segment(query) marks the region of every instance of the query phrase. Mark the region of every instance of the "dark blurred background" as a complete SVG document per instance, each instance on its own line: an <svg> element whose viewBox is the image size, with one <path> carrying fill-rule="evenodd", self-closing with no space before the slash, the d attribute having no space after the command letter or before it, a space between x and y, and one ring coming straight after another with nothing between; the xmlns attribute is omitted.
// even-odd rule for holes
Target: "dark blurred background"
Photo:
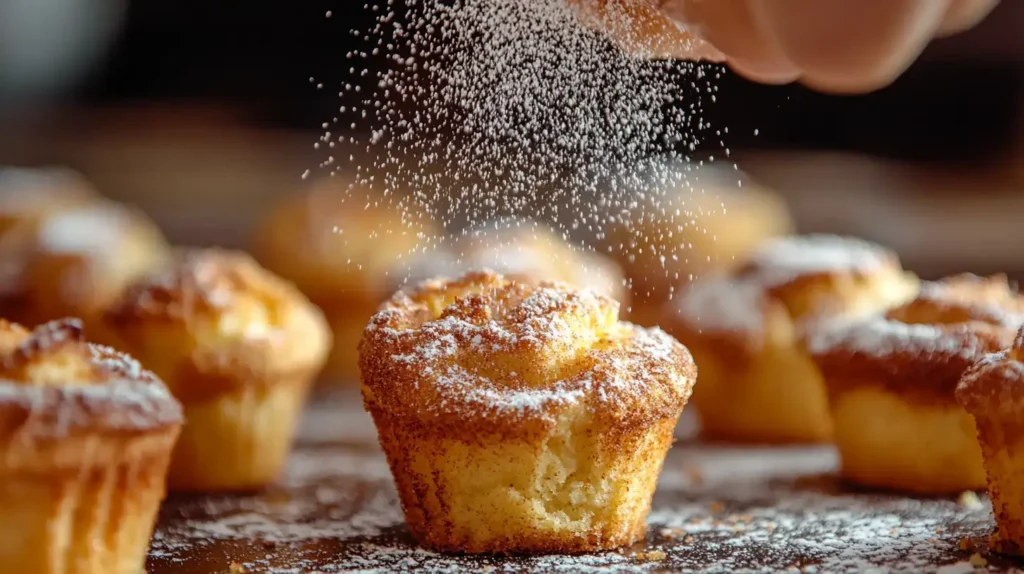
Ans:
<svg viewBox="0 0 1024 574"><path fill-rule="evenodd" d="M65 164L83 172L109 195L143 205L176 241L242 244L257 213L271 196L303 187L300 175L322 159L312 148L324 122L338 106L337 85L348 76L345 53L357 44L349 29L368 27L375 16L360 2L233 2L94 0L0 0L0 164ZM935 42L916 65L891 87L870 95L841 97L817 94L798 86L759 86L727 73L719 82L717 102L705 110L714 125L730 127L727 144L741 167L787 196L803 230L857 233L890 244L916 264L942 270L970 265L975 272L1017 266L1024 271L1024 257L1009 246L1024 238L1018 219L1024 193L1024 1L1004 1L982 25L967 33ZM705 151L713 154L720 146L714 140Z"/></svg>

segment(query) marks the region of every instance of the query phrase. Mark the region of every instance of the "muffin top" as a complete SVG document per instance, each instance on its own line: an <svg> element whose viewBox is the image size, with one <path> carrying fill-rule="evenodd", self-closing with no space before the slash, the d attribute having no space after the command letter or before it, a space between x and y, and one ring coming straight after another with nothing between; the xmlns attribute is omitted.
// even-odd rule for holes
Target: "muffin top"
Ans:
<svg viewBox="0 0 1024 574"><path fill-rule="evenodd" d="M25 168L0 166L0 233L8 231L10 227L72 206L81 205L97 199L99 194L76 172L62 168Z"/></svg>
<svg viewBox="0 0 1024 574"><path fill-rule="evenodd" d="M285 278L294 282L318 304L325 305L340 297L367 297L378 302L391 293L385 290L394 282L387 274L394 266L410 255L433 234L433 226L428 222L413 218L397 205L393 197L379 196L339 176L318 182L309 191L288 195L274 206L258 230L253 242L253 252L264 266Z"/></svg>
<svg viewBox="0 0 1024 574"><path fill-rule="evenodd" d="M917 278L903 270L896 255L883 247L860 239L829 235L810 235L779 238L767 241L731 272L698 278L671 305L670 313L673 325L683 336L721 342L737 352L747 353L756 352L769 340L782 338L784 342L800 338L817 323L827 318L861 316L883 310L912 298L918 287Z"/></svg>
<svg viewBox="0 0 1024 574"><path fill-rule="evenodd" d="M940 281L923 283L916 298L884 313L856 320L838 320L824 325L808 338L808 348L828 380L831 391L839 391L852 385L880 385L909 398L947 403L954 402L954 390L965 370L987 354L1006 349L1013 341L1016 330L1024 321L1024 300L1002 275L984 278L964 273Z"/></svg>
<svg viewBox="0 0 1024 574"><path fill-rule="evenodd" d="M628 298L624 275L616 263L605 256L574 247L548 227L529 221L496 222L472 228L436 249L416 253L392 273L396 289L407 283L414 285L431 278L457 276L473 270L489 269L522 282L538 282L546 280L557 280L578 288L586 288L610 297L623 304Z"/></svg>
<svg viewBox="0 0 1024 574"><path fill-rule="evenodd" d="M0 238L0 301L8 315L27 321L38 322L69 316L82 316L97 312L117 296L128 282L163 265L169 260L171 250L160 230L148 217L138 211L112 201L97 200L53 212L15 226Z"/></svg>
<svg viewBox="0 0 1024 574"><path fill-rule="evenodd" d="M1024 431L1024 427L1020 427L1020 409L1024 395L1024 324L1015 337L1012 346L1004 350L984 356L965 372L956 388L956 398L970 413L1013 422L1019 433Z"/></svg>
<svg viewBox="0 0 1024 574"><path fill-rule="evenodd" d="M129 286L120 298L105 314L105 323L118 337L123 345L159 373L178 394L188 389L177 389L182 379L180 369L194 369L207 375L220 374L227 385L278 379L282 374L318 369L325 358L330 344L330 334L322 313L293 285L262 268L249 256L240 252L214 249L179 252L174 262L161 271L146 276Z"/></svg>
<svg viewBox="0 0 1024 574"><path fill-rule="evenodd" d="M81 323L73 318L43 324L31 332L16 324L0 320L0 452L10 453L20 445L45 443L83 435L102 434L128 436L182 424L182 415L180 406L161 381L130 357L109 348L86 342Z"/></svg>
<svg viewBox="0 0 1024 574"><path fill-rule="evenodd" d="M604 296L555 282L523 283L486 270L451 280L430 280L411 290L399 292L371 319L359 349L366 402L404 420L429 425L433 431L459 436L468 431L520 436L542 433L557 424L561 414L582 408L601 420L608 432L679 415L690 394L697 371L686 348L658 329L644 329L618 320L618 304Z"/></svg>

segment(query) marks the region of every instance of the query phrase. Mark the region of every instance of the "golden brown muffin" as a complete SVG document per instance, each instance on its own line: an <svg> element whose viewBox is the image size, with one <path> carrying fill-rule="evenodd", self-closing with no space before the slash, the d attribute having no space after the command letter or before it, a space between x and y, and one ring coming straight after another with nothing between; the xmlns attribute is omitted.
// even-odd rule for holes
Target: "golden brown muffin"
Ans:
<svg viewBox="0 0 1024 574"><path fill-rule="evenodd" d="M289 195L274 207L263 224L259 226L253 247L254 256L270 270L295 283L326 315L334 334L334 345L324 374L334 381L358 383L357 348L364 327L379 305L391 295L395 280L388 274L401 261L413 253L421 243L427 244L434 231L429 223L407 219L402 211L392 206L389 198L376 198L359 189L349 190L344 183L330 179L319 183L306 193Z"/></svg>
<svg viewBox="0 0 1024 574"><path fill-rule="evenodd" d="M136 574L142 571L157 512L166 492L165 477L171 453L182 424L181 408L158 379L132 359L113 350L85 342L80 321L64 320L39 326L33 331L0 320L0 517L0 563L4 572L43 574Z"/></svg>
<svg viewBox="0 0 1024 574"><path fill-rule="evenodd" d="M1003 275L984 279L965 275L923 284L919 295L912 301L874 317L822 327L809 338L808 345L825 378L828 387L843 477L856 484L926 494L947 494L984 487L985 479L974 421L956 401L955 388L966 369L987 354L1010 346L1017 326L1024 322L1024 298L1012 291Z"/></svg>
<svg viewBox="0 0 1024 574"><path fill-rule="evenodd" d="M475 553L582 552L628 545L644 536L651 499L677 421L691 393L697 371L687 350L660 330L640 328L618 320L618 305L609 298L555 283L522 284L490 272L474 272L459 279L428 281L415 290L397 293L370 321L360 347L364 405L373 417L398 488L409 529L420 542L434 549Z"/></svg>
<svg viewBox="0 0 1024 574"><path fill-rule="evenodd" d="M1024 327L1018 333L1011 348L985 356L964 374L956 389L956 398L973 418L978 432L978 439L987 476L987 483L997 527L995 546L999 551L1019 555L1024 547L1024 392Z"/></svg>
<svg viewBox="0 0 1024 574"><path fill-rule="evenodd" d="M72 207L68 206L15 226L0 238L0 315L21 323L33 325L64 317L78 317L84 321L94 340L109 343L109 335L104 332L99 316L105 307L118 297L129 282L166 264L172 251L157 226L141 212L111 201L96 200Z"/></svg>
<svg viewBox="0 0 1024 574"><path fill-rule="evenodd" d="M21 168L0 166L0 236L15 226L36 220L44 216L64 209L89 203L99 198L98 193L78 174L70 170L59 168Z"/></svg>
<svg viewBox="0 0 1024 574"><path fill-rule="evenodd" d="M322 314L294 286L263 269L245 254L219 250L186 251L170 268L134 283L105 315L106 324L122 345L158 374L184 406L187 423L176 447L167 483L172 490L229 491L259 487L275 479L289 452L297 421L310 385L322 366L330 347L330 333Z"/></svg>
<svg viewBox="0 0 1024 574"><path fill-rule="evenodd" d="M733 272L699 278L673 302L667 313L673 333L691 350L701 371L701 384L693 395L705 437L731 441L780 443L829 441L832 437L832 424L825 386L820 373L803 345L803 339L822 318L860 315L882 310L911 298L917 290L917 279L903 270L896 255L875 244L852 238L822 235L788 237L767 241Z"/></svg>
<svg viewBox="0 0 1024 574"><path fill-rule="evenodd" d="M415 284L431 278L458 276L470 271L488 269L519 281L535 283L552 280L560 281L580 289L589 289L616 300L622 306L628 305L629 294L621 268L606 256L572 246L548 227L529 221L521 221L516 223L494 223L470 229L435 249L417 252L390 274L395 281L395 290L407 284Z"/></svg>
<svg viewBox="0 0 1024 574"><path fill-rule="evenodd" d="M680 175L673 175L670 182L655 169L651 185L660 188L671 185L666 191L650 191L656 205L637 208L628 213L615 215L603 225L604 233L599 246L621 264L631 284L633 297L626 318L641 325L663 325L665 304L674 297L679 286L699 277L730 269L743 261L755 248L768 239L785 235L792 231L792 224L786 204L771 191L757 185L738 172L714 166L704 166L688 172L679 167Z"/></svg>

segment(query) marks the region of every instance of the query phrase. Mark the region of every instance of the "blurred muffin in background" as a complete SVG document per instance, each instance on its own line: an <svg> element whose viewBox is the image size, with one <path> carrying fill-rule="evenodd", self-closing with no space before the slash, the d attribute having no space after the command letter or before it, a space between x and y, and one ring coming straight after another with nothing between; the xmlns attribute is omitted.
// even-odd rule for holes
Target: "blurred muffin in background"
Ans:
<svg viewBox="0 0 1024 574"><path fill-rule="evenodd" d="M613 213L607 210L598 243L599 247L617 260L624 270L632 289L632 303L627 314L630 321L647 326L658 324L666 303L680 285L685 285L698 276L733 268L766 239L786 235L793 231L793 223L786 203L772 191L757 184L731 166L707 165L670 167L668 171L654 170L647 202Z"/></svg>
<svg viewBox="0 0 1024 574"><path fill-rule="evenodd" d="M159 228L141 211L110 200L96 198L20 221L0 236L0 316L29 326L65 317L80 317L98 342L109 343L97 319L105 306L117 298L131 281L162 266L169 260L171 249Z"/></svg>
<svg viewBox="0 0 1024 574"><path fill-rule="evenodd" d="M377 307L391 295L394 282L388 273L436 233L430 222L412 219L389 197L383 197L355 184L352 179L338 176L314 183L307 191L287 195L273 206L257 229L252 244L253 255L266 268L291 281L325 313L334 335L334 346L324 372L324 377L334 382L358 383L357 347L363 331Z"/></svg>
<svg viewBox="0 0 1024 574"><path fill-rule="evenodd" d="M0 235L21 223L34 221L54 212L85 204L100 197L93 187L78 173L68 169L55 167L31 168L0 166Z"/></svg>
<svg viewBox="0 0 1024 574"><path fill-rule="evenodd" d="M578 289L588 289L612 298L624 306L628 304L629 294L621 267L608 257L573 245L546 225L527 220L492 222L468 229L437 248L416 253L391 273L395 290L405 285L439 277L457 277L473 270L490 269L510 278L531 283L553 280L562 282Z"/></svg>

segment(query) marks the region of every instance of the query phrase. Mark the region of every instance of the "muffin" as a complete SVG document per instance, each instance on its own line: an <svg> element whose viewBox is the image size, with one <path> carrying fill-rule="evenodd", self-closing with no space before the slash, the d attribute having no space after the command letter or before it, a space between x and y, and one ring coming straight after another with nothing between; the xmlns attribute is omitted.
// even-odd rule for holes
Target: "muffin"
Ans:
<svg viewBox="0 0 1024 574"><path fill-rule="evenodd" d="M914 296L918 283L915 277L903 270L896 255L877 245L857 239L824 235L782 237L765 243L731 273L710 275L697 280L681 293L666 312L672 331L692 352L701 373L701 384L695 391L693 402L700 416L702 433L706 438L739 442L800 443L825 442L832 438L832 423L825 384L819 371L804 347L804 339L824 318L861 316L899 304Z"/></svg>
<svg viewBox="0 0 1024 574"><path fill-rule="evenodd" d="M854 484L924 494L947 494L985 487L985 477L973 419L956 400L955 389L964 372L976 361L1011 344L1017 327L1024 321L1024 298L1011 289L1004 276L985 278L965 275L922 284L920 293L914 300L876 316L852 322L840 322L818 329L808 340L809 349L824 376L828 389L843 477Z"/></svg>
<svg viewBox="0 0 1024 574"><path fill-rule="evenodd" d="M62 168L25 168L0 166L0 236L19 224L34 221L46 215L71 207L79 206L97 200L98 194L78 173Z"/></svg>
<svg viewBox="0 0 1024 574"><path fill-rule="evenodd" d="M132 284L104 316L106 326L126 349L157 373L183 405L187 423L176 446L169 471L168 486L175 491L221 491L244 490L262 486L276 478L289 452L297 421L310 385L322 366L330 347L330 333L322 314L292 285L261 268L247 254L213 249L183 252L173 264Z"/></svg>
<svg viewBox="0 0 1024 574"><path fill-rule="evenodd" d="M395 279L388 274L432 235L433 229L429 223L408 219L402 211L391 204L391 198L376 197L362 189L348 187L344 181L329 179L319 183L306 193L289 195L273 207L265 221L259 226L253 245L253 254L268 269L295 283L325 314L334 334L334 344L324 375L334 382L358 383L357 347L364 327L379 305L391 295Z"/></svg>
<svg viewBox="0 0 1024 574"><path fill-rule="evenodd" d="M395 290L409 284L415 284L431 278L445 276L458 276L470 271L488 269L522 282L560 281L580 289L589 289L613 299L623 305L628 305L629 294L621 268L608 257L570 244L548 227L531 221L491 223L469 229L433 250L426 250L415 253L389 275L395 280Z"/></svg>
<svg viewBox="0 0 1024 574"><path fill-rule="evenodd" d="M973 418L978 432L978 439L987 476L987 483L997 527L994 546L1001 552L1020 555L1024 546L1024 483L1020 480L1024 475L1024 402L1020 391L1024 386L1024 327L1018 333L1011 348L985 356L965 372L956 389L956 398Z"/></svg>
<svg viewBox="0 0 1024 574"><path fill-rule="evenodd" d="M165 495L165 472L183 420L180 406L158 379L132 359L113 350L85 342L81 323L73 319L43 324L31 332L18 325L0 321L0 517L0 562L6 572L41 574L136 574L142 571L160 503Z"/></svg>
<svg viewBox="0 0 1024 574"><path fill-rule="evenodd" d="M739 172L708 165L687 171L680 166L678 175L666 176L656 169L650 179L653 190L646 190L651 206L642 204L626 212L616 211L611 205L598 245L622 266L632 287L632 303L626 315L629 320L644 325L661 325L666 302L674 298L678 287L702 276L731 269L743 261L755 248L768 239L783 236L792 231L792 224L786 204L771 191L754 183Z"/></svg>
<svg viewBox="0 0 1024 574"><path fill-rule="evenodd" d="M17 224L0 238L0 315L21 323L33 325L65 317L77 317L83 320L93 339L105 343L110 342L99 318L104 308L117 298L128 283L166 264L170 258L171 249L157 226L141 212L115 202L98 199L75 206L68 206Z"/></svg>
<svg viewBox="0 0 1024 574"><path fill-rule="evenodd" d="M587 552L630 544L644 536L652 495L678 419L690 395L697 371L686 348L659 330L640 328L618 320L618 305L609 298L554 282L521 283L490 272L474 272L456 280L434 280L395 295L370 321L360 346L364 404L373 418L397 486L408 527L417 541L436 550L475 553Z"/></svg>

